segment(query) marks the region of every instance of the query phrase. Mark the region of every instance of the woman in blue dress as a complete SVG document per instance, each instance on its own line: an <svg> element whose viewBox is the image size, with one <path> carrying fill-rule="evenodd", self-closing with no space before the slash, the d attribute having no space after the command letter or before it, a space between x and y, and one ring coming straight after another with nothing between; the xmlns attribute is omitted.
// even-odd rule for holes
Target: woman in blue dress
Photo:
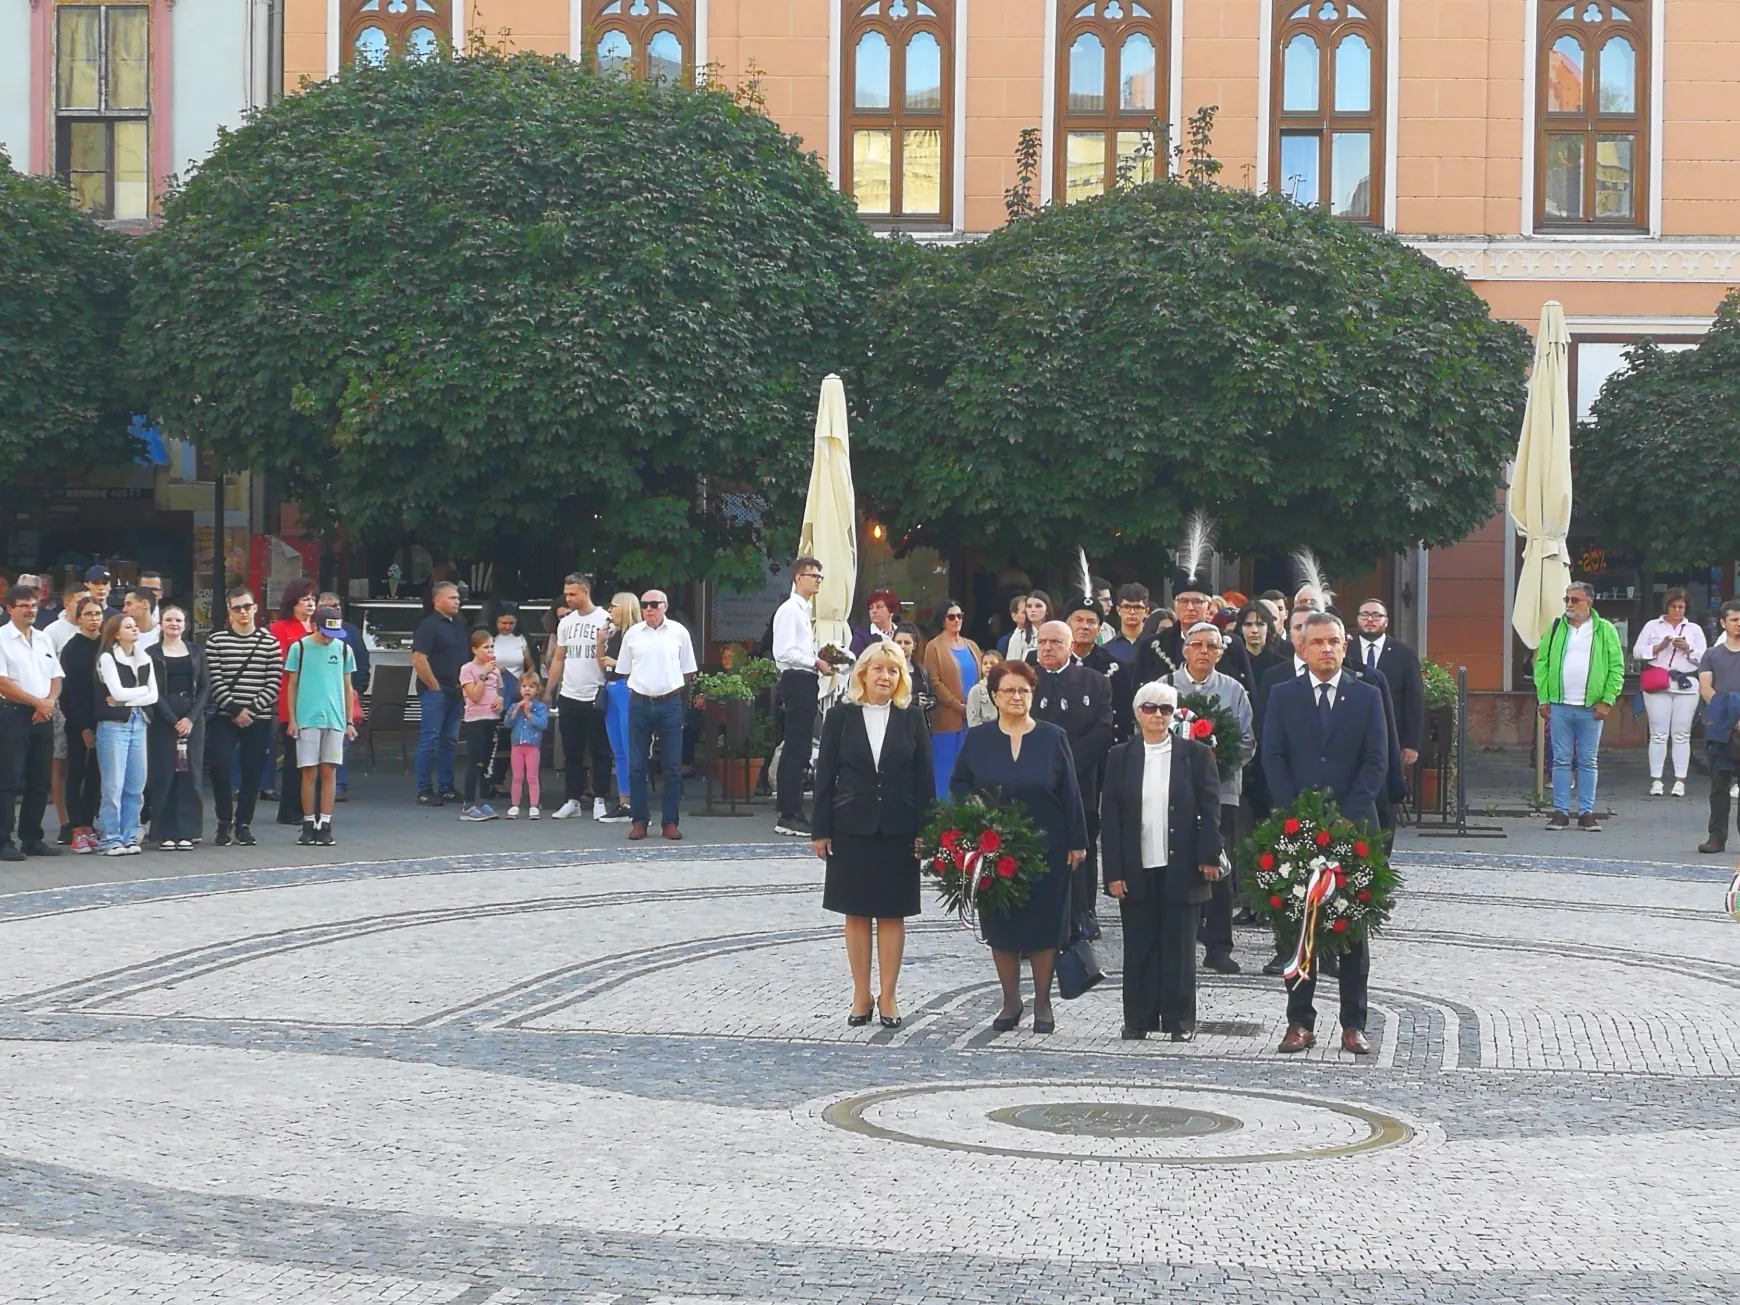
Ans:
<svg viewBox="0 0 1740 1305"><path fill-rule="evenodd" d="M1030 962L1035 989L1034 1033L1052 1033L1051 979L1067 925L1071 868L1085 859L1088 835L1068 737L1061 728L1030 716L1037 673L1023 661L1007 661L993 667L986 679L999 719L968 730L954 766L951 788L957 799L979 792L1019 804L1041 832L1046 849L1047 873L1032 885L1028 902L1016 911L982 914L980 924L991 948L1003 994L1003 1006L992 1027L1001 1033L1016 1027L1025 1011L1019 994L1020 962L1024 955Z"/></svg>
<svg viewBox="0 0 1740 1305"><path fill-rule="evenodd" d="M964 609L952 599L944 604L939 615L939 631L924 649L924 667L935 702L930 718L931 740L938 800L947 799L954 762L966 737L966 699L979 679L980 648L971 640L963 637Z"/></svg>

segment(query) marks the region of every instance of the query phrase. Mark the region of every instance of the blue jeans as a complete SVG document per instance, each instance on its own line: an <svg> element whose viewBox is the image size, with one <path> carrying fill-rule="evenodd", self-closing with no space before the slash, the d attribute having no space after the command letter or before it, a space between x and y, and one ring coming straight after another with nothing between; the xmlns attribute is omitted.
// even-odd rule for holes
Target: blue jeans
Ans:
<svg viewBox="0 0 1740 1305"><path fill-rule="evenodd" d="M658 736L662 767L662 824L679 823L682 788L681 769L683 734L683 703L679 693L659 700L632 693L629 706L629 764L631 819L639 823L649 823L648 765L650 745L654 733Z"/></svg>
<svg viewBox="0 0 1740 1305"><path fill-rule="evenodd" d="M1597 755L1603 722L1596 718L1591 707L1553 703L1550 708L1549 722L1552 736L1554 810L1569 813L1571 775L1574 755L1577 778L1577 815L1593 811L1597 784Z"/></svg>
<svg viewBox="0 0 1740 1305"><path fill-rule="evenodd" d="M99 850L105 850L131 841L140 833L140 817L147 775L147 724L144 710L133 708L125 722L99 721L96 727L96 748L102 783L101 801L96 823Z"/></svg>
<svg viewBox="0 0 1740 1305"><path fill-rule="evenodd" d="M617 791L619 795L628 793L630 789L629 770L629 709L630 693L625 680L611 680L606 687L606 721L607 735L613 755Z"/></svg>
<svg viewBox="0 0 1740 1305"><path fill-rule="evenodd" d="M419 736L414 765L418 794L453 791L455 750L462 716L462 700L458 691L420 689L418 694L420 706Z"/></svg>

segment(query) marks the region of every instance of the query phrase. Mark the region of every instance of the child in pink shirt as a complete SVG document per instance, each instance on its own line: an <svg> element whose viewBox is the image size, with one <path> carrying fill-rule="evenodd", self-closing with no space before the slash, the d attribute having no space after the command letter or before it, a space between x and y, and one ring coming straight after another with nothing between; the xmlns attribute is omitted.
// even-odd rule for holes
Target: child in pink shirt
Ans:
<svg viewBox="0 0 1740 1305"><path fill-rule="evenodd" d="M458 678L463 698L463 711L461 733L467 749L468 764L460 820L465 821L495 820L499 816L487 802L479 800L479 790L489 765L496 727L502 712L501 673L494 658L492 638L487 631L477 630L470 636L470 646L474 657L461 668Z"/></svg>

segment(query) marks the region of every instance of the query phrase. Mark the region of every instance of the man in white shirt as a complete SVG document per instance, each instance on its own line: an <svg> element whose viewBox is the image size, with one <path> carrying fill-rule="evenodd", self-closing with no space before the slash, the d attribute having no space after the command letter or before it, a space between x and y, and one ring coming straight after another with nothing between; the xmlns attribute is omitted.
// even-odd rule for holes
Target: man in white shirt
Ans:
<svg viewBox="0 0 1740 1305"><path fill-rule="evenodd" d="M778 702L783 714L782 749L776 779L777 818L775 832L785 836L811 838L811 827L802 810L803 781L810 764L819 697L819 675L830 671L829 664L821 659L814 631L813 600L824 578L820 560L805 555L792 562L792 592L775 614L773 632L773 657L779 669Z"/></svg>
<svg viewBox="0 0 1740 1305"><path fill-rule="evenodd" d="M663 590L648 590L641 598L641 621L624 633L615 671L627 680L629 691L630 840L645 839L649 820L648 763L651 740L657 734L662 766L662 832L666 839L680 839L679 819L682 790L683 691L698 670L689 631L667 617L668 599Z"/></svg>
<svg viewBox="0 0 1740 1305"><path fill-rule="evenodd" d="M122 612L134 617L139 631L136 647L141 651L146 651L160 641L161 633L154 620L151 591L143 588L136 588L128 592L122 603Z"/></svg>
<svg viewBox="0 0 1740 1305"><path fill-rule="evenodd" d="M592 769L593 818L601 820L614 814L604 795L610 791L614 766L608 739L605 690L606 676L599 658L600 633L610 624L608 611L592 603L590 578L575 572L564 578L564 604L568 610L556 630L556 647L549 664L546 700L558 703L557 721L563 750L565 803L552 814L554 819L566 819L581 813L584 807L588 759Z"/></svg>
<svg viewBox="0 0 1740 1305"><path fill-rule="evenodd" d="M0 626L0 861L23 861L27 855L56 856L60 850L45 843L42 821L51 786L54 716L62 680L62 670L48 637L34 628L38 605L35 587L13 586L6 594L6 623ZM15 815L18 844L13 843Z"/></svg>
<svg viewBox="0 0 1740 1305"><path fill-rule="evenodd" d="M82 587L67 589L63 595L63 609L52 622L42 627L57 655L74 634L80 632L76 614L78 605L86 596L86 590Z"/></svg>

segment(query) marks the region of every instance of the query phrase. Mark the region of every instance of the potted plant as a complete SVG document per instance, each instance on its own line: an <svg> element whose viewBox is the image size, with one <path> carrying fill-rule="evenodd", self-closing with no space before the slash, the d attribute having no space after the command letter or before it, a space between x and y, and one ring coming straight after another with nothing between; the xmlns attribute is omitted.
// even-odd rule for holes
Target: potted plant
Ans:
<svg viewBox="0 0 1740 1305"><path fill-rule="evenodd" d="M1449 669L1440 663L1429 660L1422 662L1423 698L1426 711L1426 737L1418 805L1421 809L1437 806L1453 777L1456 718L1456 683ZM1444 759L1443 769L1430 763Z"/></svg>

